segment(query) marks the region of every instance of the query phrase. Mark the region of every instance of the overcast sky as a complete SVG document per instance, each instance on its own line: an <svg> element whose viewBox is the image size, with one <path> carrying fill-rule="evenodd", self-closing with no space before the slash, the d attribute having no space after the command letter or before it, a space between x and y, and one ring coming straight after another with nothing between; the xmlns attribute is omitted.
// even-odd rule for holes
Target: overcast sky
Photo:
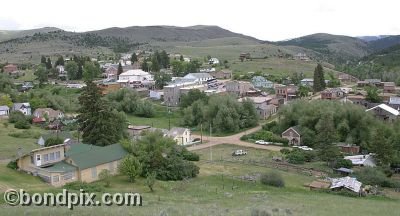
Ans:
<svg viewBox="0 0 400 216"><path fill-rule="evenodd" d="M111 27L158 25L188 26L195 25L217 25L232 31L252 36L259 39L272 41L288 39L320 32L352 36L371 35L400 34L400 1L396 0L300 0L211 0L117 0L109 1L99 0L95 1L77 0L56 1L52 0L6 0L1 2L0 23L0 30L16 30L29 29L48 26L57 27L71 31L81 31L96 30Z"/></svg>

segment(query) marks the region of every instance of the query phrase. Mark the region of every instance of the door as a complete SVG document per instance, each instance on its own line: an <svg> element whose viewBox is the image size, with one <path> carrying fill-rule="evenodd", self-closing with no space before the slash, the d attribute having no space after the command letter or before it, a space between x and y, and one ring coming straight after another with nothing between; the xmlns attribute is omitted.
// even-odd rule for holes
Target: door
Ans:
<svg viewBox="0 0 400 216"><path fill-rule="evenodd" d="M42 155L38 154L36 156L36 166L41 166L41 156Z"/></svg>

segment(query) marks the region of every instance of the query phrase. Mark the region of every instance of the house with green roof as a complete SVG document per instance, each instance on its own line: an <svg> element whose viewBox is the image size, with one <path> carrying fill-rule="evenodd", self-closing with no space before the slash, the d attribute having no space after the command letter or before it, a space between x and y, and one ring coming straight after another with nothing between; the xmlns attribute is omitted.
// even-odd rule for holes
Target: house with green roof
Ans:
<svg viewBox="0 0 400 216"><path fill-rule="evenodd" d="M99 180L98 176L101 171L105 169L110 171L111 174L117 174L117 168L121 160L128 154L120 144L115 144L103 147L86 144L77 144L71 145L61 144L53 146L35 149L28 153L20 156L17 160L18 169L33 175L38 176L53 186L62 186L67 183L76 181L91 182Z"/></svg>

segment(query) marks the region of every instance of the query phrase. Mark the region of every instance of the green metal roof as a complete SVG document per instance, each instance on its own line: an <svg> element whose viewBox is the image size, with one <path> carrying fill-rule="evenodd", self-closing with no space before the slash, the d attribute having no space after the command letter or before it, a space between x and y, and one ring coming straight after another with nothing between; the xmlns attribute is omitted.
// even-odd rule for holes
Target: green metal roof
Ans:
<svg viewBox="0 0 400 216"><path fill-rule="evenodd" d="M49 172L61 172L63 173L68 172L75 171L77 168L72 165L67 163L63 161L58 162L48 167L42 168L43 169Z"/></svg>
<svg viewBox="0 0 400 216"><path fill-rule="evenodd" d="M103 147L96 146L85 144L73 144L67 152L67 157L71 158L74 162L80 169L84 169L94 167L103 164L122 159L125 155L129 154L123 148L120 144L115 144Z"/></svg>

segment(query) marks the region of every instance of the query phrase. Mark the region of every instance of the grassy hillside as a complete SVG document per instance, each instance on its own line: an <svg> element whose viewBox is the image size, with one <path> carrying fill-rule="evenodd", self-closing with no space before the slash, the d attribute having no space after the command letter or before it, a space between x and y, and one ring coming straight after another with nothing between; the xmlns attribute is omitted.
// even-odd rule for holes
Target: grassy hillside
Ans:
<svg viewBox="0 0 400 216"><path fill-rule="evenodd" d="M346 36L334 35L319 33L298 38L287 41L277 42L278 45L289 46L297 46L313 50L319 53L321 58L332 63L343 63L349 60L354 60L362 57L370 53L370 49L365 41L360 39Z"/></svg>
<svg viewBox="0 0 400 216"><path fill-rule="evenodd" d="M369 42L369 46L372 47L370 48L377 52L387 49L393 46L398 45L400 44L400 35L393 35L395 36L390 36L382 38L378 40L376 40Z"/></svg>
<svg viewBox="0 0 400 216"><path fill-rule="evenodd" d="M45 33L55 31L61 30L60 29L53 27L45 27L44 28L25 30L0 30L0 42L2 41L18 38L35 35L33 34L37 33Z"/></svg>

